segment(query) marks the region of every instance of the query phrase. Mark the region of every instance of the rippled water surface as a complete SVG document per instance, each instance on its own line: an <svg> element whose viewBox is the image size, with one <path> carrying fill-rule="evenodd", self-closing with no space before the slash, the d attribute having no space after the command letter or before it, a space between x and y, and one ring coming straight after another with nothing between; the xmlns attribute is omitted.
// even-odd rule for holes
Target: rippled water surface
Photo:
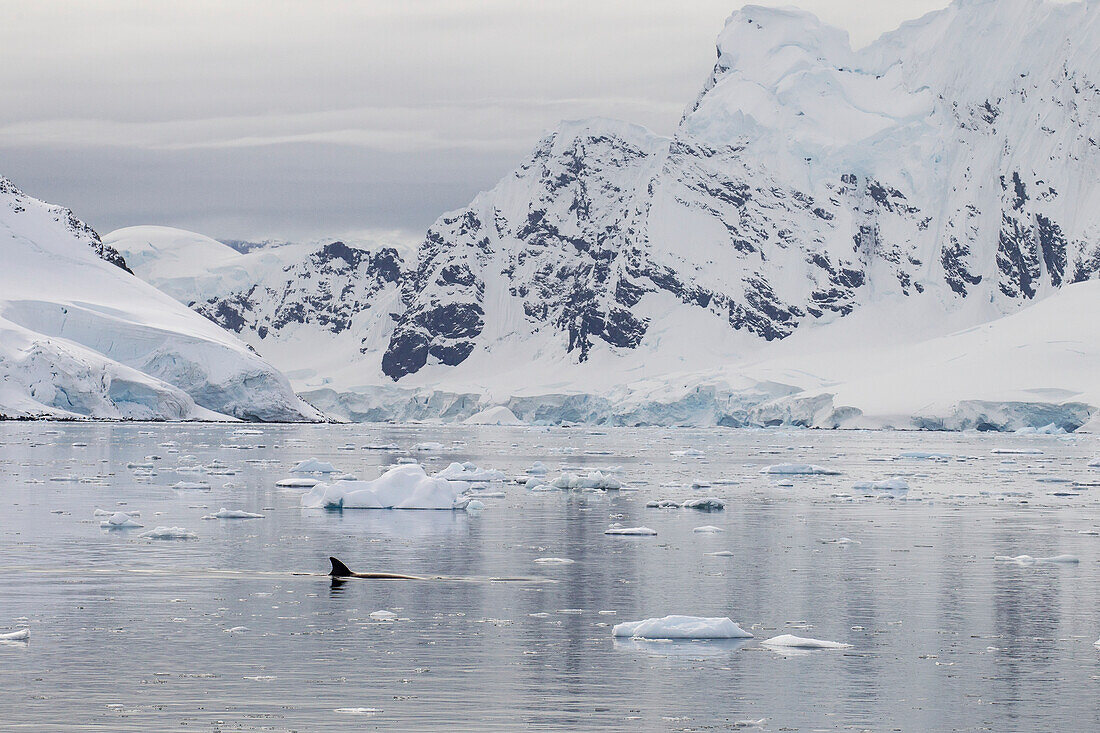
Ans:
<svg viewBox="0 0 1100 733"><path fill-rule="evenodd" d="M704 430L555 429L364 426L280 426L0 423L0 633L29 627L30 641L0 643L0 730L729 730L1099 730L1100 628L1100 469L1087 466L1100 451L1095 438ZM313 456L366 479L400 459L416 458L434 471L457 459L519 475L536 460L552 471L621 466L624 491L532 491L513 483L490 485L483 512L301 510L301 490L276 488L296 461ZM740 644L613 641L614 623L666 615L729 616L757 636ZM94 509L139 510L141 524L184 527L197 540L141 540L137 530L107 532ZM425 581L329 581L327 556L343 558L353 569L442 576ZM850 650L781 654L758 642L783 633L851 643ZM726 501L723 513L646 509L647 500L712 497ZM783 478L760 474L762 467L783 462L819 463L840 475ZM993 559L997 556L1068 554L1080 563L1020 565ZM852 488L856 482L905 476L908 495ZM655 528L657 537L607 537L612 522ZM264 514L258 520L202 520L222 507ZM950 459L902 458L909 451L942 452ZM178 481L210 483L208 491L172 489ZM443 443L446 451L415 451L425 440ZM380 609L396 613L396 621L370 617ZM572 564L535 563L545 557L568 558ZM694 533L703 524L721 527L721 533ZM703 456L674 456L689 447Z"/></svg>

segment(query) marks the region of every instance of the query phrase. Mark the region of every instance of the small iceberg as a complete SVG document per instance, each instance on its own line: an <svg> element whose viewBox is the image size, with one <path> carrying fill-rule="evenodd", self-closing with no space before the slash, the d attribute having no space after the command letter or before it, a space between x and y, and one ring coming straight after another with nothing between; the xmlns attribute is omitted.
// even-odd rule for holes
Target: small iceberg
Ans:
<svg viewBox="0 0 1100 733"><path fill-rule="evenodd" d="M11 632L0 633L0 641L5 642L17 642L28 641L30 636L29 629L23 629Z"/></svg>
<svg viewBox="0 0 1100 733"><path fill-rule="evenodd" d="M788 634L784 634L763 641L762 644L766 646L786 648L805 649L845 649L852 648L852 645L843 643L800 637Z"/></svg>
<svg viewBox="0 0 1100 733"><path fill-rule="evenodd" d="M854 545L862 545L861 541L852 539L847 537L841 537L834 539L823 539L819 541L823 544Z"/></svg>
<svg viewBox="0 0 1100 733"><path fill-rule="evenodd" d="M157 526L153 529L139 534L139 538L162 540L191 540L198 539L198 535L189 531L182 527Z"/></svg>
<svg viewBox="0 0 1100 733"><path fill-rule="evenodd" d="M320 473L325 474L336 473L337 470L331 463L323 462L311 457L311 458L301 461L291 469L290 473Z"/></svg>
<svg viewBox="0 0 1100 733"><path fill-rule="evenodd" d="M394 621L398 618L397 614L388 610L378 610L369 614L369 617L374 620Z"/></svg>
<svg viewBox="0 0 1100 733"><path fill-rule="evenodd" d="M685 509L691 509L706 512L712 512L723 511L725 508L725 504L722 500L713 497L689 500L682 503L681 507Z"/></svg>
<svg viewBox="0 0 1100 733"><path fill-rule="evenodd" d="M202 490L200 491L210 490L211 486L207 483L199 482L180 481L170 487L177 490Z"/></svg>
<svg viewBox="0 0 1100 733"><path fill-rule="evenodd" d="M465 509L470 502L462 494L468 488L466 483L428 476L423 467L414 463L395 466L373 481L340 481L332 484L320 483L302 496L301 506L305 508L348 509L409 509L442 510Z"/></svg>
<svg viewBox="0 0 1100 733"><path fill-rule="evenodd" d="M909 484L905 479L898 477L886 479L887 480L858 482L853 485L853 490L862 491L879 491L901 493L909 491Z"/></svg>
<svg viewBox="0 0 1100 733"><path fill-rule="evenodd" d="M276 486L282 488L311 488L322 482L318 479L308 478L290 478L280 480L275 483Z"/></svg>
<svg viewBox="0 0 1100 733"><path fill-rule="evenodd" d="M612 628L612 636L619 638L679 640L702 639L753 639L753 635L728 618L709 618L675 615L660 618L652 618L641 621L619 623Z"/></svg>
<svg viewBox="0 0 1100 733"><path fill-rule="evenodd" d="M914 451L904 451L898 457L903 459L926 460L946 460L952 458L952 454L948 453L940 452Z"/></svg>
<svg viewBox="0 0 1100 733"><path fill-rule="evenodd" d="M143 528L143 525L135 521L129 513L123 512L116 512L107 519L100 523L101 528L116 530Z"/></svg>
<svg viewBox="0 0 1100 733"><path fill-rule="evenodd" d="M716 526L709 525L705 526L697 527L693 529L693 533L700 534L715 534L724 532L726 531L722 528Z"/></svg>
<svg viewBox="0 0 1100 733"><path fill-rule="evenodd" d="M264 518L264 514L258 514L240 510L230 510L223 507L218 512L206 515L202 517L203 520L226 519L260 519Z"/></svg>
<svg viewBox="0 0 1100 733"><path fill-rule="evenodd" d="M619 490L622 486L621 481L613 475L599 471L593 471L585 475L579 475L564 473L549 484L552 488L563 489Z"/></svg>
<svg viewBox="0 0 1100 733"><path fill-rule="evenodd" d="M840 471L813 464L789 463L777 464L766 467L760 471L761 474L770 475L840 475Z"/></svg>
<svg viewBox="0 0 1100 733"><path fill-rule="evenodd" d="M609 526L609 528L605 531L604 535L627 536L657 536L656 530L644 526L638 527L623 527L620 523L616 523Z"/></svg>
<svg viewBox="0 0 1100 733"><path fill-rule="evenodd" d="M536 558L533 562L537 564L550 565L567 565L576 563L571 559L555 557L545 557L541 558Z"/></svg>
<svg viewBox="0 0 1100 733"><path fill-rule="evenodd" d="M693 448L687 448L687 449L671 451L671 455L674 457L689 457L700 458L705 456L705 452L701 450Z"/></svg>

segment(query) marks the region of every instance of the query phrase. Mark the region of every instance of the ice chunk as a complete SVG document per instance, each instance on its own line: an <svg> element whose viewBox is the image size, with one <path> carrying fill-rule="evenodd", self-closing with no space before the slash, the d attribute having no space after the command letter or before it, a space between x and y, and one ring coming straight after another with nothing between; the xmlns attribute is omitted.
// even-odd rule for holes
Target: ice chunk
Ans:
<svg viewBox="0 0 1100 733"><path fill-rule="evenodd" d="M332 464L327 462L323 462L311 457L311 458L301 461L291 469L291 473L336 473L337 469Z"/></svg>
<svg viewBox="0 0 1100 733"><path fill-rule="evenodd" d="M0 641L16 642L29 640L29 629L23 629L11 632L0 633Z"/></svg>
<svg viewBox="0 0 1100 733"><path fill-rule="evenodd" d="M612 628L612 636L622 638L651 639L728 639L753 638L752 634L743 629L729 618L709 618L675 615L671 615L661 618L652 618L641 621L619 623Z"/></svg>
<svg viewBox="0 0 1100 733"><path fill-rule="evenodd" d="M1026 554L1017 556L995 556L995 561L1007 562L1023 566L1029 566L1037 564L1076 564L1081 561L1077 556L1065 554L1049 557L1034 557Z"/></svg>
<svg viewBox="0 0 1100 733"><path fill-rule="evenodd" d="M302 497L301 506L308 508L351 509L424 509L451 510L465 507L466 502L461 496L467 484L429 476L420 464L403 464L390 469L377 479L370 481L342 481L332 484L320 483Z"/></svg>
<svg viewBox="0 0 1100 733"><path fill-rule="evenodd" d="M692 509L707 512L714 512L724 510L725 504L722 500L712 497L707 498L695 499L686 501L680 506L685 509Z"/></svg>
<svg viewBox="0 0 1100 733"><path fill-rule="evenodd" d="M841 537L836 539L824 539L820 540L821 543L826 544L851 545L857 545L862 544L861 541L852 539L847 537Z"/></svg>
<svg viewBox="0 0 1100 733"><path fill-rule="evenodd" d="M211 488L208 483L198 482L179 481L170 488L181 490L208 490Z"/></svg>
<svg viewBox="0 0 1100 733"><path fill-rule="evenodd" d="M93 513L93 517L111 517L119 513L116 511L110 511L97 508ZM136 510L121 512L122 513L130 517L139 517L142 512Z"/></svg>
<svg viewBox="0 0 1100 733"><path fill-rule="evenodd" d="M535 461L532 466L525 470L526 474L538 476L546 475L548 471L547 467L540 461Z"/></svg>
<svg viewBox="0 0 1100 733"><path fill-rule="evenodd" d="M486 482L503 481L507 478L504 473L498 470L490 469L482 469L471 462L461 463L453 462L445 469L435 474L435 477L452 481L473 482Z"/></svg>
<svg viewBox="0 0 1100 733"><path fill-rule="evenodd" d="M706 534L721 533L726 531L722 528L716 526L708 525L706 526L697 527L693 529L693 533L702 534Z"/></svg>
<svg viewBox="0 0 1100 733"><path fill-rule="evenodd" d="M672 500L653 500L646 503L646 508L673 509L678 509L683 508L681 504Z"/></svg>
<svg viewBox="0 0 1100 733"><path fill-rule="evenodd" d="M108 529L131 529L142 528L145 526L133 520L129 513L123 512L116 512L110 516L110 518L101 522L100 527Z"/></svg>
<svg viewBox="0 0 1100 733"><path fill-rule="evenodd" d="M946 460L951 458L953 454L941 452L911 451L901 452L899 457L905 459L928 460Z"/></svg>
<svg viewBox="0 0 1100 733"><path fill-rule="evenodd" d="M1000 448L990 450L990 453L996 455L1042 455L1044 451L1037 449L1022 449Z"/></svg>
<svg viewBox="0 0 1100 733"><path fill-rule="evenodd" d="M443 444L438 442L426 441L427 442L422 442L414 446L414 450L422 452L441 452L446 450L446 448Z"/></svg>
<svg viewBox="0 0 1100 733"><path fill-rule="evenodd" d="M275 483L276 487L289 488L311 488L322 482L320 480L311 478L290 478L280 480Z"/></svg>
<svg viewBox="0 0 1100 733"><path fill-rule="evenodd" d="M536 558L533 562L538 564L553 565L563 565L574 564L575 561L571 559L555 557L545 557L541 558Z"/></svg>
<svg viewBox="0 0 1100 733"><path fill-rule="evenodd" d="M258 514L240 510L230 510L223 507L216 513L206 515L201 518L205 520L222 519L253 519L264 518L264 514Z"/></svg>
<svg viewBox="0 0 1100 733"><path fill-rule="evenodd" d="M672 451L671 455L675 457L695 457L697 458L705 456L705 452L694 448L687 448L687 449Z"/></svg>
<svg viewBox="0 0 1100 733"><path fill-rule="evenodd" d="M845 649L852 648L852 645L843 643L800 637L788 634L778 636L762 641L762 645L777 647L804 649Z"/></svg>
<svg viewBox="0 0 1100 733"><path fill-rule="evenodd" d="M148 539L169 540L187 540L198 539L198 536L182 527L157 526L153 529L140 534L139 537Z"/></svg>
<svg viewBox="0 0 1100 733"><path fill-rule="evenodd" d="M564 473L549 484L555 488L562 489L605 489L616 490L621 488L622 484L615 476L599 471L593 471L586 475L579 475Z"/></svg>
<svg viewBox="0 0 1100 733"><path fill-rule="evenodd" d="M909 488L908 482L902 478L897 477L878 481L857 482L852 489L859 491L869 491L867 490L894 492L907 492Z"/></svg>
<svg viewBox="0 0 1100 733"><path fill-rule="evenodd" d="M396 613L386 610L378 610L369 614L370 618L376 620L383 620L390 621L395 620L399 617Z"/></svg>
<svg viewBox="0 0 1100 733"><path fill-rule="evenodd" d="M609 526L609 528L605 531L605 535L647 536L657 536L657 531L644 526L638 527L623 527L620 523L616 523Z"/></svg>
<svg viewBox="0 0 1100 733"><path fill-rule="evenodd" d="M769 466L761 470L761 474L774 475L840 475L839 471L812 464L790 463L782 463Z"/></svg>

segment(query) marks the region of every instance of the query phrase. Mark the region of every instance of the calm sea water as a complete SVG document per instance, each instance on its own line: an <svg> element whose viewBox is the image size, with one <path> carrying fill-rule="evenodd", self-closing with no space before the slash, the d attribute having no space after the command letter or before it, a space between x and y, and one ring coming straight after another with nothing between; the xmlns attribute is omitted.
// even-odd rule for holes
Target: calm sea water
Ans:
<svg viewBox="0 0 1100 733"><path fill-rule="evenodd" d="M0 644L0 729L16 731L559 730L795 730L1014 731L1099 729L1100 543L1100 471L1087 465L1100 451L1093 438L706 430L555 429L365 426L283 426L3 423L0 431L0 632L29 627L30 642ZM627 491L531 492L516 484L491 485L484 512L302 510L298 490L276 488L296 461L313 456L368 479L400 458L418 458L432 471L465 459L516 476L537 460L551 469L620 466ZM612 624L670 614L731 617L758 637L743 643L648 643L612 640ZM199 535L189 542L139 539L141 530L106 532L94 509L140 510L143 525L181 526ZM441 576L444 580L329 582L329 554L358 569ZM786 633L850 643L851 650L781 655L758 642ZM649 499L724 498L724 513L645 509ZM768 477L759 469L780 462L812 462L842 472L838 476ZM853 489L853 483L904 475L912 488L902 499ZM1050 555L1077 554L1080 564L1022 566L993 560L996 555ZM657 537L606 537L611 522L653 527ZM222 507L263 513L262 520L202 520ZM947 452L946 460L900 458L907 451ZM178 481L208 481L210 491L172 489ZM444 443L443 453L413 450L424 440ZM534 563L544 557L568 558L572 565ZM705 524L726 530L713 535L692 532ZM370 617L382 609L398 614L393 621ZM673 456L688 447L704 456ZM861 544L825 543L845 536ZM201 464L207 473L177 472Z"/></svg>

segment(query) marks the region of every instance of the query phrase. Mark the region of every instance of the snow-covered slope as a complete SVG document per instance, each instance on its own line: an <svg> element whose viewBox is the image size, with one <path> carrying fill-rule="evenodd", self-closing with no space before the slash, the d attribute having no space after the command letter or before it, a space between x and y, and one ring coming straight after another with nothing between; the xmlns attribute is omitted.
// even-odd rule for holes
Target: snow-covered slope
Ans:
<svg viewBox="0 0 1100 733"><path fill-rule="evenodd" d="M120 252L138 276L237 335L286 373L299 391L332 385L342 389L380 378L380 361L389 339L400 303L400 284L406 270L397 248L372 245L349 245L342 242L272 246L241 253L217 241L195 233L165 227L141 226L113 231L103 241Z"/></svg>
<svg viewBox="0 0 1100 733"><path fill-rule="evenodd" d="M85 417L145 419L180 419L317 420L321 415L293 393L285 377L229 334L131 274L120 254L66 209L44 203L22 193L8 180L0 177L0 415L8 417Z"/></svg>
<svg viewBox="0 0 1100 733"><path fill-rule="evenodd" d="M586 420L743 424L787 420L812 425L1014 425L1018 419L965 417L976 403L1038 418L1046 404L1068 425L1097 405L1084 363L1060 341L1036 346L1030 365L986 357L1024 337L1017 313L1059 313L1096 295L1087 285L1100 267L1100 3L1038 0L957 0L952 6L894 30L867 48L853 51L845 34L800 11L748 6L732 15L718 38L716 65L670 138L627 123L600 119L564 123L539 143L530 159L464 209L445 214L428 230L412 269L362 292L370 345L350 369L344 352L326 368L321 357L309 364L308 398L349 419L466 417L492 404L506 405L523 421ZM901 354L923 370L921 380L890 369ZM253 343L285 369L293 357ZM318 389L317 378L336 364L341 376ZM1042 369L1043 360L1076 364L1074 372ZM872 381L899 391L888 400L873 392ZM193 284L176 296L189 303L203 288ZM937 399L920 385L946 385Z"/></svg>

